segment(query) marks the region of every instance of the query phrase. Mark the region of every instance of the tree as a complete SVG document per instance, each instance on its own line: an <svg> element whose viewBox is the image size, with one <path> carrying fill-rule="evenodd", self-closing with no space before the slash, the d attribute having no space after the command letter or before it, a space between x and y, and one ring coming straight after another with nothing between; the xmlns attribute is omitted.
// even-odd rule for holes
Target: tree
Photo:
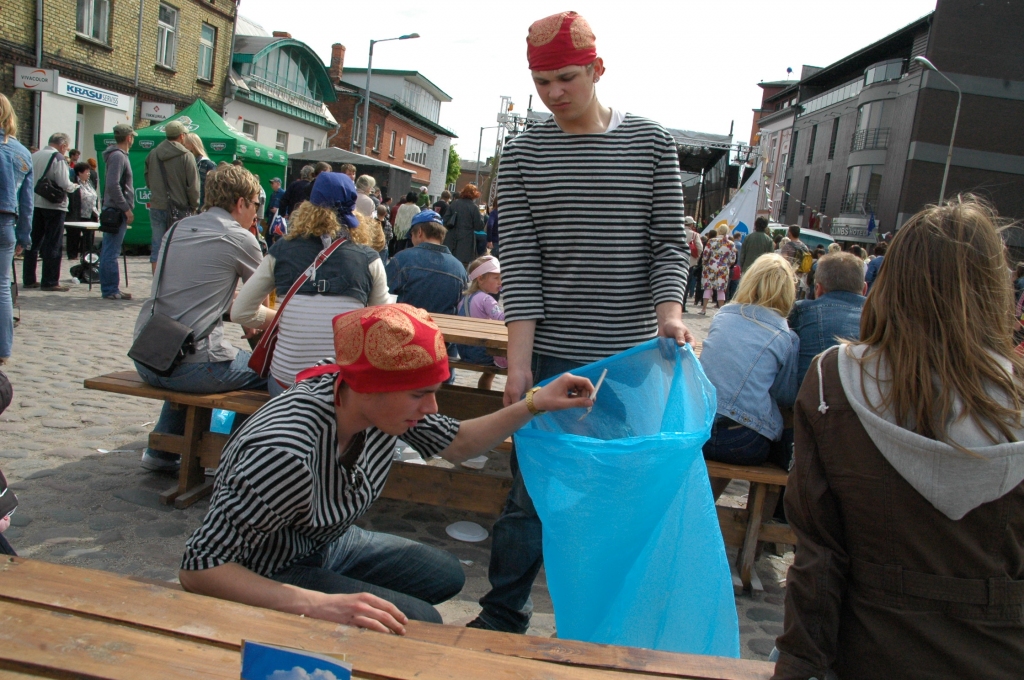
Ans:
<svg viewBox="0 0 1024 680"><path fill-rule="evenodd" d="M449 149L449 159L445 184L447 187L456 183L461 172L460 157L453 144Z"/></svg>

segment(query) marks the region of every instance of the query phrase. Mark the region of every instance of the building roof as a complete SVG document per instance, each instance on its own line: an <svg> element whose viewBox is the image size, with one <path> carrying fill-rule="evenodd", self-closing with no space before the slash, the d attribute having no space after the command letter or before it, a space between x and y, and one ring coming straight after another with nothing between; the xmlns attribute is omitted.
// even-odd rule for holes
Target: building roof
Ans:
<svg viewBox="0 0 1024 680"><path fill-rule="evenodd" d="M235 33L236 38L243 35L250 36L271 36L270 32L252 20L237 14Z"/></svg>
<svg viewBox="0 0 1024 680"><path fill-rule="evenodd" d="M438 99L443 102L451 102L452 98L431 81L417 71L409 70L379 69L374 69L371 75L392 76L401 76L423 87ZM347 66L343 68L342 76L342 80L346 80L346 76L351 75L359 75L365 80L366 68L352 68Z"/></svg>
<svg viewBox="0 0 1024 680"><path fill-rule="evenodd" d="M401 166L392 164L367 156L335 147L327 148L288 155L290 160L317 162L322 161L330 163L349 163L355 165L386 167L406 172L412 175L413 171Z"/></svg>
<svg viewBox="0 0 1024 680"><path fill-rule="evenodd" d="M371 91L371 96L374 103L391 109L398 117L420 126L437 135L447 136L453 138L458 138L456 133L434 122L393 98ZM363 89L344 82L334 87L334 89L362 98Z"/></svg>
<svg viewBox="0 0 1024 680"><path fill-rule="evenodd" d="M800 81L793 79L787 79L789 80L775 81L762 81L758 83L758 86L762 88L775 87L785 87L791 85L797 85Z"/></svg>
<svg viewBox="0 0 1024 680"><path fill-rule="evenodd" d="M232 63L254 63L273 50L285 47L293 47L310 69L310 73L316 81L325 101L336 101L336 95L329 73L317 54L307 45L303 42L292 38L240 35L235 37Z"/></svg>

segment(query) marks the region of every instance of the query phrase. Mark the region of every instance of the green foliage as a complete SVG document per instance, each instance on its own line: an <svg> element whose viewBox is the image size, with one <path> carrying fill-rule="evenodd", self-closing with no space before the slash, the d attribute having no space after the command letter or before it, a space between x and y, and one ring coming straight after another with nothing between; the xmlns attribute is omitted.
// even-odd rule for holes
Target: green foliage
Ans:
<svg viewBox="0 0 1024 680"><path fill-rule="evenodd" d="M447 186L455 184L461 172L461 167L459 154L456 150L454 145L452 145L449 150L449 160L445 184Z"/></svg>

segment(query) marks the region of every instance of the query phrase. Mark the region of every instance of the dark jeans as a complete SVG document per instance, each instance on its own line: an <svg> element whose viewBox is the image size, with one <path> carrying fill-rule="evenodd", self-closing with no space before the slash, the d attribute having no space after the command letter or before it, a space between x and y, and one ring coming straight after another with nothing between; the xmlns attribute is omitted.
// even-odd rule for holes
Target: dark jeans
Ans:
<svg viewBox="0 0 1024 680"><path fill-rule="evenodd" d="M488 576L492 589L479 601L482 608L479 619L488 629L523 634L528 629L533 607L530 595L533 583L543 563L542 544L542 526L519 470L514 446L511 457L513 485L501 515L492 528L493 537ZM580 367L582 363L534 353L532 363L534 384L546 379Z"/></svg>
<svg viewBox="0 0 1024 680"><path fill-rule="evenodd" d="M22 284L26 286L37 283L36 270L37 259L42 259L42 277L39 283L44 287L58 286L59 282L62 254L62 241L66 211L37 208L33 211L32 230L32 239L33 249L24 251Z"/></svg>
<svg viewBox="0 0 1024 680"><path fill-rule="evenodd" d="M705 459L728 464L741 465L761 465L767 460L771 446L771 440L757 432L722 416L717 416L708 441L702 446Z"/></svg>
<svg viewBox="0 0 1024 680"><path fill-rule="evenodd" d="M452 598L460 592L465 582L465 575L457 558L442 550L389 534L370 532L354 526L331 544L271 577L276 581L328 594L352 594L368 592L392 603L410 619L442 624L441 616L433 606Z"/></svg>
<svg viewBox="0 0 1024 680"><path fill-rule="evenodd" d="M85 229L73 227L65 227L65 237L68 261L79 259L83 255L88 253L92 250L94 238L94 231L90 229Z"/></svg>

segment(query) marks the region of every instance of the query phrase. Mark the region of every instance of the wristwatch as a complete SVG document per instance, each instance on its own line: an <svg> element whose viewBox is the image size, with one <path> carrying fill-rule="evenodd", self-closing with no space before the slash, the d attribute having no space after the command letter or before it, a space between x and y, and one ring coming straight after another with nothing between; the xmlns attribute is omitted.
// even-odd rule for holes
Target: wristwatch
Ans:
<svg viewBox="0 0 1024 680"><path fill-rule="evenodd" d="M535 416L545 413L545 411L539 410L534 403L534 395L542 388L538 387L534 387L526 392L525 401L528 409L531 414Z"/></svg>

